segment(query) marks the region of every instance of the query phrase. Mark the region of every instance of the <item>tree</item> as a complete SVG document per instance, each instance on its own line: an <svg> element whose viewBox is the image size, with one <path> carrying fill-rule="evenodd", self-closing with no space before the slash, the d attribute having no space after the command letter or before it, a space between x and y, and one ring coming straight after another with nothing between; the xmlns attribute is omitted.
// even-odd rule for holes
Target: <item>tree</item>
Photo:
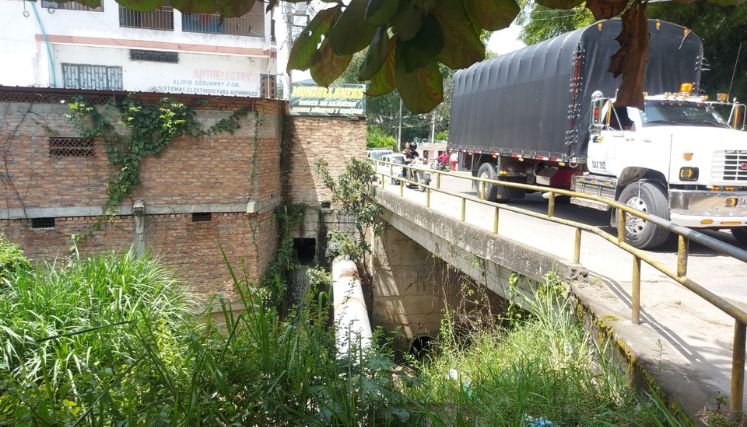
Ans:
<svg viewBox="0 0 747 427"><path fill-rule="evenodd" d="M507 27L520 12L516 0L351 0L346 4L341 0L323 0L333 5L318 12L294 43L290 55L288 69L309 70L316 83L327 86L338 78L348 67L354 54L368 47L366 59L358 71L358 81L369 81L369 95L384 95L397 89L408 109L417 113L432 111L443 99L443 79L439 63L451 69L465 68L485 58L485 45L480 39L481 30L493 31ZM586 6L598 20L622 15L621 48L614 56L611 73L622 76L622 84L618 93L618 102L624 105L642 106L643 67L648 47L648 39L645 25L647 0L587 0ZM137 10L146 11L165 5L187 12L218 13L226 17L240 16L250 11L257 0L116 0L123 6ZM543 6L558 9L570 9L581 4L584 0L536 0ZM746 0L707 0L720 5L740 5ZM102 0L74 0L97 8ZM268 0L267 10L277 6L281 0ZM308 2L308 0L286 0L290 2Z"/></svg>
<svg viewBox="0 0 747 427"><path fill-rule="evenodd" d="M573 30L589 25L594 22L594 18L590 11L584 6L580 5L568 10L553 9L537 4L528 5L524 10L517 18L517 23L524 25L520 36L522 41L528 45L535 44Z"/></svg>

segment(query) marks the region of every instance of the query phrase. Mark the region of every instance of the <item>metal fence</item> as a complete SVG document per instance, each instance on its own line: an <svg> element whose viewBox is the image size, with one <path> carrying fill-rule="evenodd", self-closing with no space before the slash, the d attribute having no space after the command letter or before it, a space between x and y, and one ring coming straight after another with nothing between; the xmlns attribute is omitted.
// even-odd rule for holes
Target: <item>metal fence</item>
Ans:
<svg viewBox="0 0 747 427"><path fill-rule="evenodd" d="M734 319L730 405L735 417L743 413L747 312L687 277L687 270L689 254L689 242L694 241L721 254L747 263L747 251L728 244L699 232L673 223L662 218L650 215L609 199L566 190L480 178L435 170L427 170L435 176L435 185L414 182L394 173L395 168L418 169L409 166L372 159L375 165L383 165L389 168L389 173L382 173L378 167L376 174L380 175L381 187L385 186L386 178L399 182L400 197L404 197L404 188L408 183L426 188L426 207L430 209L431 191L454 196L460 200L460 221L465 222L467 201L492 206L494 210L492 232L498 235L501 210L514 212L575 228L572 263L579 264L583 231L595 234L631 254L633 258L631 269L631 323L640 325L641 291L640 282L641 262L645 262ZM677 265L672 268L658 261L645 251L631 245L625 241L626 216L634 216L662 227L677 235ZM599 227L555 217L556 196L578 197L607 205L617 213L617 236L611 235ZM496 185L519 189L549 193L547 213L543 214L516 207L485 200L487 185ZM441 175L470 180L479 190L479 197L441 189Z"/></svg>
<svg viewBox="0 0 747 427"><path fill-rule="evenodd" d="M182 31L189 32L220 34L248 36L260 37L264 36L264 15L251 12L239 17L225 18L218 14L190 13L182 13Z"/></svg>
<svg viewBox="0 0 747 427"><path fill-rule="evenodd" d="M174 28L173 9L167 6L163 6L155 10L147 12L140 12L126 8L120 5L119 8L119 19L120 27L139 28L145 29L166 30L172 31Z"/></svg>

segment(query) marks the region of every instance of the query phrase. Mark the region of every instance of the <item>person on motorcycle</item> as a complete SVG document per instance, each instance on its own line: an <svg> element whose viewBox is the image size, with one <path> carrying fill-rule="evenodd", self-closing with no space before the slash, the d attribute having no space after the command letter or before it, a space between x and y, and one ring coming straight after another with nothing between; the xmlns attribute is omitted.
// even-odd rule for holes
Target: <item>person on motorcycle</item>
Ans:
<svg viewBox="0 0 747 427"><path fill-rule="evenodd" d="M416 150L414 144L407 142L404 149L403 154L405 158L405 165L409 165L413 164L414 160L419 157L419 155ZM403 168L402 172L402 176L404 177L408 176L407 171L410 169Z"/></svg>

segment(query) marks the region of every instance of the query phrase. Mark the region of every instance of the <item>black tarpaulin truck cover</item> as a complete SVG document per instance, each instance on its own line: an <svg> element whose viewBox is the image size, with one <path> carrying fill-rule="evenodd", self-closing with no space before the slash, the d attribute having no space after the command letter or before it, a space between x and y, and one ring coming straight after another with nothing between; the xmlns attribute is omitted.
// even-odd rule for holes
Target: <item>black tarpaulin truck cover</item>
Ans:
<svg viewBox="0 0 747 427"><path fill-rule="evenodd" d="M554 157L568 161L584 162L588 143L592 93L600 89L606 96L614 97L621 78L616 79L608 71L612 55L620 48L616 39L621 29L621 20L606 20L517 51L475 64L468 69L457 72L454 79L449 132L449 146L453 148L486 152L517 153L529 157L541 156ZM700 80L703 51L701 39L692 32L678 25L662 21L649 20L650 47L645 80L645 89L650 95L678 91L681 83L692 82L697 89Z"/></svg>

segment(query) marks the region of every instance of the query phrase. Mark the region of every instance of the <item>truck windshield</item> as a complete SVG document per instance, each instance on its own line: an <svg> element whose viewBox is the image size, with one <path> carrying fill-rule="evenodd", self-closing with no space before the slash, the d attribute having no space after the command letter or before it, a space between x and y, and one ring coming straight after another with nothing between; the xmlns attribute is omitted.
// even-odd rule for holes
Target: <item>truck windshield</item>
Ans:
<svg viewBox="0 0 747 427"><path fill-rule="evenodd" d="M722 127L727 128L728 126L721 116L709 105L704 103L692 102L673 100L647 100L645 103L645 109L642 113L643 126L675 125L688 126L705 126Z"/></svg>

